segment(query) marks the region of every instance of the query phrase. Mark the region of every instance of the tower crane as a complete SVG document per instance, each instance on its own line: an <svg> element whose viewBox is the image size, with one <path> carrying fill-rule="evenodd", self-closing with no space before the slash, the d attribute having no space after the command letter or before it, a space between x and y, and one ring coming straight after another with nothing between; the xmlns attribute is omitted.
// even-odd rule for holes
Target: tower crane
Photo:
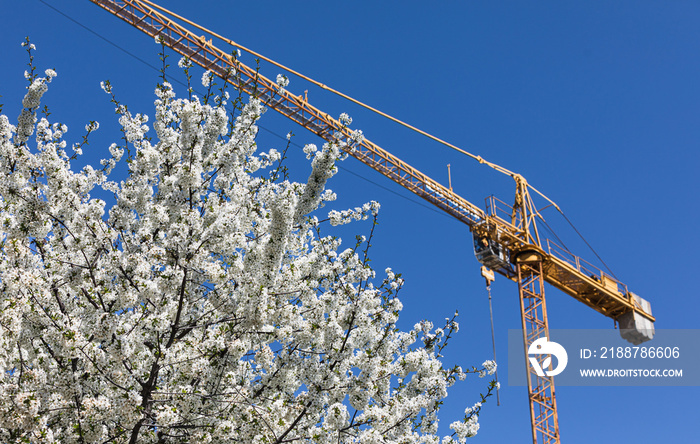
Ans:
<svg viewBox="0 0 700 444"><path fill-rule="evenodd" d="M544 196L526 182L524 177L469 153L462 152L513 178L516 185L514 205L509 205L493 197L488 198L485 211L370 141L365 139L360 142L348 143L347 153L467 225L473 236L475 256L481 264L518 284L525 356L527 361L528 347L539 339L549 337L544 282L548 283L593 309L617 322L623 338L637 345L654 337L654 321L649 302L632 292L620 281L549 240L540 238L535 219L541 217L532 200L531 191ZM147 0L89 0L152 37L159 37L163 44L218 76L246 94L254 95L267 105L327 141L334 141L339 136L351 142L352 131L339 121L308 103L308 99L280 89L277 84L214 45L214 38L250 52L246 48L175 14ZM533 444L560 443L557 410L553 377L539 376L531 366L527 366L528 393ZM181 25L177 21L193 26L205 34L198 35ZM541 366L548 355L539 355Z"/></svg>

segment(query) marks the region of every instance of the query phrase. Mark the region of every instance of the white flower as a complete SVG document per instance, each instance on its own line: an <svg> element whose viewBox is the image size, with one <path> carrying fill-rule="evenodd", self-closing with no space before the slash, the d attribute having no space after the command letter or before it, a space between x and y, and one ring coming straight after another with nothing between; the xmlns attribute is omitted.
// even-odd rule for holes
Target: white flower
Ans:
<svg viewBox="0 0 700 444"><path fill-rule="evenodd" d="M276 80L277 85L280 87L284 87L288 86L289 82L289 81L286 75L278 74Z"/></svg>
<svg viewBox="0 0 700 444"><path fill-rule="evenodd" d="M282 93L285 91L285 87L289 85L289 80L286 75L278 74L276 80L276 84L279 92Z"/></svg>
<svg viewBox="0 0 700 444"><path fill-rule="evenodd" d="M304 146L303 151L306 155L306 158L309 159L315 154L317 150L317 146L314 144L308 144Z"/></svg>
<svg viewBox="0 0 700 444"><path fill-rule="evenodd" d="M214 75L211 71L207 70L207 71L203 73L201 80L202 85L205 87L209 87L214 76Z"/></svg>
<svg viewBox="0 0 700 444"><path fill-rule="evenodd" d="M46 91L49 90L44 78L38 78L32 82L32 84L28 87L28 91L25 96L23 100L23 106L26 108L31 110L39 107L41 98Z"/></svg>
<svg viewBox="0 0 700 444"><path fill-rule="evenodd" d="M496 362L492 360L486 360L482 365L482 366L489 375L493 375L496 372L497 366Z"/></svg>
<svg viewBox="0 0 700 444"><path fill-rule="evenodd" d="M362 131L360 130L356 130L352 132L350 137L352 142L356 143L354 144L359 144L363 142L364 140L364 136Z"/></svg>
<svg viewBox="0 0 700 444"><path fill-rule="evenodd" d="M335 226L349 223L354 220L366 220L370 211L375 215L376 215L373 209L376 202L372 201L372 203L365 203L362 208L358 207L339 212L335 210L330 211L328 215L331 225ZM388 274L390 273L390 269L388 269ZM389 277L390 281L393 277ZM389 275L393 276L393 274Z"/></svg>
<svg viewBox="0 0 700 444"><path fill-rule="evenodd" d="M479 402L477 402L471 407L465 409L465 415L470 415L482 406L483 405Z"/></svg>
<svg viewBox="0 0 700 444"><path fill-rule="evenodd" d="M345 126L349 126L352 122L352 118L347 114L345 113L341 113L339 117L339 120L341 124Z"/></svg>
<svg viewBox="0 0 700 444"><path fill-rule="evenodd" d="M461 443L466 438L475 436L477 433L480 427L477 416L473 416L465 422L453 422L450 426L451 429L454 430L457 437Z"/></svg>
<svg viewBox="0 0 700 444"><path fill-rule="evenodd" d="M182 69L188 68L192 66L192 63L188 56L183 56L178 62L178 67Z"/></svg>
<svg viewBox="0 0 700 444"><path fill-rule="evenodd" d="M123 127L126 137L129 142L136 142L141 140L149 130L149 127L144 123L148 122L148 116L139 113L134 116L129 112L122 108L120 111L122 115L119 119L119 122Z"/></svg>
<svg viewBox="0 0 700 444"><path fill-rule="evenodd" d="M108 94L111 94L112 90L112 87L109 81L102 81L101 83L100 81L100 86L103 91Z"/></svg>
<svg viewBox="0 0 700 444"><path fill-rule="evenodd" d="M85 130L88 132L96 131L99 127L99 122L95 121L91 121L88 125L85 126Z"/></svg>

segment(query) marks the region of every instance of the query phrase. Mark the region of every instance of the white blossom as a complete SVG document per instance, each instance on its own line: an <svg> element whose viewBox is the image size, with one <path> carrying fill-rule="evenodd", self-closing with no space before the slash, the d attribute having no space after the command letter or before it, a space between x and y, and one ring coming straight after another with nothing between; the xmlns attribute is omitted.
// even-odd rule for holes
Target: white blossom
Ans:
<svg viewBox="0 0 700 444"><path fill-rule="evenodd" d="M482 367L487 371L488 375L492 375L496 372L497 366L496 362L492 360L486 360L482 365Z"/></svg>
<svg viewBox="0 0 700 444"><path fill-rule="evenodd" d="M286 75L278 74L276 78L276 83L279 88L282 89L289 85L289 80Z"/></svg>
<svg viewBox="0 0 700 444"><path fill-rule="evenodd" d="M90 123L85 126L85 130L89 132L92 132L97 130L98 128L99 130L99 122L95 121L91 121Z"/></svg>
<svg viewBox="0 0 700 444"><path fill-rule="evenodd" d="M210 71L208 70L203 73L201 80L202 85L205 87L209 87L213 78L214 74Z"/></svg>
<svg viewBox="0 0 700 444"><path fill-rule="evenodd" d="M116 106L125 140L109 145L99 166L88 165L75 172L65 151L67 127L35 116L52 72L30 84L16 126L0 114L0 306L0 442L274 442L282 437L289 442L348 443L438 443L438 409L450 386L466 373L443 368L437 345L447 333L426 319L405 333L396 326L403 303L395 295L404 282L390 267L379 284L363 255L323 231L334 225L376 216L380 207L374 200L350 209L328 211L329 223L321 220L320 206L337 199L326 183L337 171L341 142L304 146L311 171L305 183L272 178L281 153L273 148L261 153L255 139L264 105L252 97L232 122L225 107L179 98L167 81L156 89L154 118ZM461 442L478 432L478 405L467 409L465 418L450 425L455 437L443 437L442 442ZM495 363L486 360L483 372L495 372ZM88 133L99 129L96 121L85 126ZM101 88L111 94L111 84L102 81ZM111 176L118 164L127 172Z"/></svg>
<svg viewBox="0 0 700 444"><path fill-rule="evenodd" d="M346 113L341 113L339 117L339 120L341 124L345 126L349 126L352 122L352 118Z"/></svg>
<svg viewBox="0 0 700 444"><path fill-rule="evenodd" d="M178 67L182 69L191 67L192 65L192 63L188 56L184 56L180 58L178 62Z"/></svg>
<svg viewBox="0 0 700 444"><path fill-rule="evenodd" d="M108 82L103 81L99 83L101 88L105 93L110 94L112 91L112 87L110 83Z"/></svg>
<svg viewBox="0 0 700 444"><path fill-rule="evenodd" d="M363 142L364 140L364 136L362 131L360 130L356 130L351 133L350 137L351 141L355 144L359 144Z"/></svg>
<svg viewBox="0 0 700 444"><path fill-rule="evenodd" d="M465 442L465 438L472 437L476 435L480 427L478 421L478 417L475 415L470 418L465 422L457 421L453 422L450 426L451 429L455 431L459 442Z"/></svg>
<svg viewBox="0 0 700 444"><path fill-rule="evenodd" d="M47 81L43 78L38 78L32 82L32 84L28 87L28 91L24 98L22 103L24 107L31 110L38 108L42 97L48 89Z"/></svg>
<svg viewBox="0 0 700 444"><path fill-rule="evenodd" d="M374 201L368 202L361 207L340 211L332 210L328 215L332 226L333 225L340 225L348 223L354 220L365 220L369 217L369 213L375 216L378 214L379 204Z"/></svg>
<svg viewBox="0 0 700 444"><path fill-rule="evenodd" d="M314 144L308 144L304 146L303 151L306 155L307 159L311 159L316 152L318 147Z"/></svg>

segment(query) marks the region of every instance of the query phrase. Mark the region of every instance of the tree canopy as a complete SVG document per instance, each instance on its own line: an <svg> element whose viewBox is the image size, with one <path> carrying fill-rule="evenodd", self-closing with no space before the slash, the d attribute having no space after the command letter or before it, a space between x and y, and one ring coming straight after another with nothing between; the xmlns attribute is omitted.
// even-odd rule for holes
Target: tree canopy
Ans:
<svg viewBox="0 0 700 444"><path fill-rule="evenodd" d="M260 152L256 144L257 123L265 107L254 97L231 100L224 87L216 91L210 72L201 77L207 96L179 98L165 78L157 87L153 122L120 103L109 81L101 85L116 107L123 138L109 147L100 165L72 168L90 134L100 127L95 121L87 125L83 141L67 146L65 125L50 122L40 111L41 98L57 74L47 69L42 77L33 66L26 74L29 85L16 126L0 114L0 439L4 442L239 442L262 443L307 442L416 443L461 442L477 433L480 403L466 409L465 416L451 423L451 436L438 437L438 412L449 386L469 373L492 374L496 365L488 360L480 369L444 368L440 358L448 338L459 329L453 317L441 329L426 320L405 332L396 327L402 305L397 296L404 281L389 268L379 278L369 264L369 239L362 237L346 249L339 238L324 233L332 226L358 219L376 219L380 206L375 202L344 211L318 209L336 197L325 185L337 170L335 164L354 141L339 138L321 147L305 146L312 170L306 183L291 182L284 169L285 150ZM114 172L118 164L126 164L124 177ZM28 40L24 45L31 57L34 47ZM496 386L491 381L484 399ZM281 89L287 78L277 77Z"/></svg>

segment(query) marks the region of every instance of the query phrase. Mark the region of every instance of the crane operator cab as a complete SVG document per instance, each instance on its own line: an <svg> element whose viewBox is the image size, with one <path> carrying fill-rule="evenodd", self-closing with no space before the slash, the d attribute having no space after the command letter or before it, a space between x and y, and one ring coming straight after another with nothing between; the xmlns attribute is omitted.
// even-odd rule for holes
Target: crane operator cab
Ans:
<svg viewBox="0 0 700 444"><path fill-rule="evenodd" d="M481 264L492 270L502 270L506 275L511 276L515 274L510 260L510 255L503 245L496 241L479 233L475 232L473 238L474 251L477 259Z"/></svg>

